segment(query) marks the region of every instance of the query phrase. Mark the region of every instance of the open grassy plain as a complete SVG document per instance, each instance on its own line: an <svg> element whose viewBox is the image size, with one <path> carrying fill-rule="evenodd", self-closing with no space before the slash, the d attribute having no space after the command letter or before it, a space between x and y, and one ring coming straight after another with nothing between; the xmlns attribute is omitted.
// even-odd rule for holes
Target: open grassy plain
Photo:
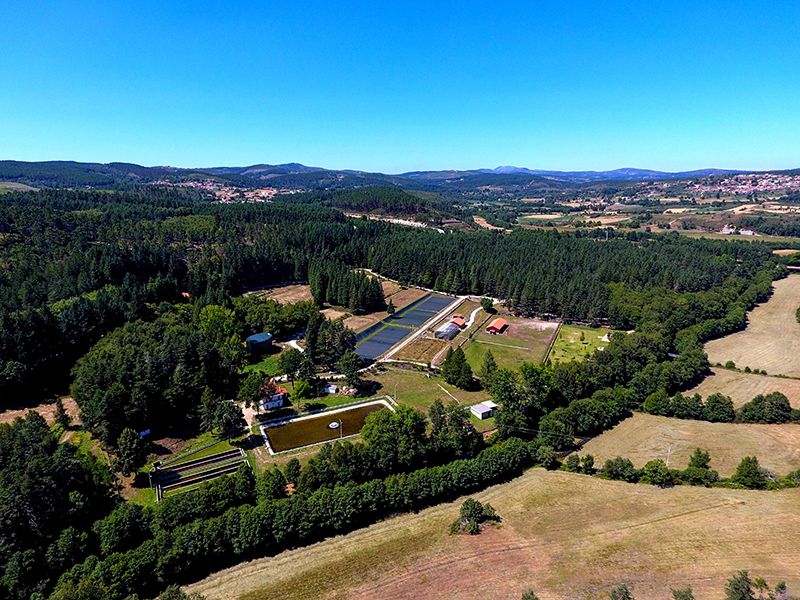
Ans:
<svg viewBox="0 0 800 600"><path fill-rule="evenodd" d="M800 489L771 492L683 487L669 489L615 482L581 475L532 469L517 479L473 495L477 500L491 502L503 520L499 528L489 528L478 536L448 536L448 525L456 518L461 499L412 514L404 514L351 533L218 572L187 588L205 595L210 600L345 600L428 600L439 599L480 600L517 600L531 587L542 600L607 599L609 589L621 582L627 583L638 600L662 600L671 596L669 589L691 585L697 598L722 600L727 579L738 569L748 569L752 577L761 576L773 585L783 579L794 594L800 589L800 538L795 534L800 524Z"/></svg>
<svg viewBox="0 0 800 600"><path fill-rule="evenodd" d="M636 467L643 467L648 461L656 459L666 460L669 447L671 451L669 467L682 469L688 466L689 459L695 448L700 448L710 452L711 466L722 476L732 475L743 456L757 456L760 464L778 475L783 475L800 468L800 425L790 424L774 425L711 423L703 421L683 420L640 413L636 413L612 429L589 441L581 450L580 454L594 454L596 466L600 467L605 460L620 456L629 458Z"/></svg>
<svg viewBox="0 0 800 600"><path fill-rule="evenodd" d="M723 364L732 359L739 368L749 367L766 370L770 374L782 374L792 376L800 376L800 324L797 320L795 314L800 304L800 275L793 274L781 280L774 282L772 295L768 301L758 306L748 314L749 323L745 330L706 343L705 350L712 364L719 362Z"/></svg>
<svg viewBox="0 0 800 600"><path fill-rule="evenodd" d="M711 369L712 374L707 377L700 384L682 393L690 395L696 393L700 394L704 399L713 394L718 392L731 397L735 408L738 408L758 395L778 391L786 395L793 408L800 408L800 380L766 376L746 373L716 367Z"/></svg>

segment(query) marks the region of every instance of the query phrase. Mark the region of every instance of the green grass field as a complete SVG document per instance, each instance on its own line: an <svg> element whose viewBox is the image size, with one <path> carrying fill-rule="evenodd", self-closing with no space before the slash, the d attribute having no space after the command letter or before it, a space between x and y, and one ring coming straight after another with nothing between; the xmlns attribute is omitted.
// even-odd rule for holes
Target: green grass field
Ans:
<svg viewBox="0 0 800 600"><path fill-rule="evenodd" d="M608 341L602 341L603 337L611 333L609 329L583 327L568 325L563 325L548 358L553 362L567 362L571 360L583 360L587 354L592 355L596 349L607 346Z"/></svg>
<svg viewBox="0 0 800 600"><path fill-rule="evenodd" d="M512 343L503 343L502 336L493 336L482 332L475 335L472 340L464 345L466 359L475 373L484 361L487 350L491 350L498 366L516 370L523 362L532 362L540 364L547 350L547 345L540 342L525 339L524 343L528 344L527 349L515 348Z"/></svg>
<svg viewBox="0 0 800 600"><path fill-rule="evenodd" d="M427 378L425 373L413 370L408 370L392 367L388 367L386 371L366 379L376 382L380 387L376 395L385 394L394 397L395 384L397 388L397 403L405 404L426 413L433 402L438 396L445 404L451 401L454 396L462 405L472 405L489 398L489 394L484 391L464 391L448 384L438 377Z"/></svg>
<svg viewBox="0 0 800 600"><path fill-rule="evenodd" d="M248 365L244 368L244 372L247 373L254 371L261 371L267 374L268 376L273 377L281 374L278 364L280 353L275 353L277 354L263 356L261 361Z"/></svg>

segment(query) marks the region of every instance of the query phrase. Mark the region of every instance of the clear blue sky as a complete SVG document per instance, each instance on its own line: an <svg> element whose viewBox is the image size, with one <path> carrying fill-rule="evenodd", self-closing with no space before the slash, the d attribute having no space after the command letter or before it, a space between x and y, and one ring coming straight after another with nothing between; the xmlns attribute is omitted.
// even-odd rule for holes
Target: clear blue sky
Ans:
<svg viewBox="0 0 800 600"><path fill-rule="evenodd" d="M800 13L796 0L765 2L524 2L263 2L159 0L3 0L0 15L0 159L36 160L127 161L148 165L205 166L297 162L318 166L396 172L419 169L470 168L510 165L567 170L635 167L674 170L713 167L761 169L800 167Z"/></svg>

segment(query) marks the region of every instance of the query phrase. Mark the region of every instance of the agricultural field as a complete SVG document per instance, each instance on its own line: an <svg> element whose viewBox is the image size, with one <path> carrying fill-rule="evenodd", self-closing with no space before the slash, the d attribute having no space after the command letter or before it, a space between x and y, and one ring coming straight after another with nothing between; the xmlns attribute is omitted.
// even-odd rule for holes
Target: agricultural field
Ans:
<svg viewBox="0 0 800 600"><path fill-rule="evenodd" d="M571 360L583 360L587 354L592 355L595 350L605 347L608 343L608 336L613 330L598 328L592 328L568 325L563 325L550 353L549 358L552 362L567 362Z"/></svg>
<svg viewBox="0 0 800 600"><path fill-rule="evenodd" d="M518 600L525 591L532 588L541 600L572 598L607 600L609 590L619 582L627 583L638 600L662 600L670 596L669 588L692 587L697 598L722 600L727 579L738 569L748 569L752 577L762 576L772 585L784 579L793 595L800 589L800 538L795 534L800 524L800 488L774 492L683 487L668 489L605 480L582 475L531 469L519 478L472 495L479 501L492 503L503 522L475 536L449 536L447 527L457 515L462 498L412 514L397 516L352 533L226 569L187 587L188 592L199 592L209 600L233 599L250 600L427 600L457 598L461 600Z"/></svg>
<svg viewBox="0 0 800 600"><path fill-rule="evenodd" d="M413 341L398 352L395 358L399 360L405 360L425 364L433 361L433 358L445 348L446 341L422 336Z"/></svg>
<svg viewBox="0 0 800 600"><path fill-rule="evenodd" d="M790 376L800 376L800 325L794 315L800 303L800 276L794 274L773 283L773 293L769 300L753 309L748 315L748 325L745 330L706 343L705 350L712 364L719 363L724 364L731 359L741 369L748 365L751 369L765 370L770 374L782 374Z"/></svg>
<svg viewBox="0 0 800 600"><path fill-rule="evenodd" d="M701 383L682 393L690 395L696 393L700 394L704 399L713 394L718 392L730 397L736 409L760 394L766 394L777 391L783 393L788 399L793 408L800 408L800 380L766 376L746 373L716 367L711 369L712 375L707 376Z"/></svg>
<svg viewBox="0 0 800 600"><path fill-rule="evenodd" d="M670 467L682 469L688 466L689 458L695 448L702 448L711 454L711 467L719 472L721 476L731 476L744 456L757 456L760 464L778 475L783 475L800 468L800 425L791 424L773 425L718 423L670 418L640 413L636 413L612 429L591 440L581 449L580 454L594 454L596 466L601 466L604 461L619 456L629 458L636 467L643 467L647 461L658 459L666 460L670 451Z"/></svg>

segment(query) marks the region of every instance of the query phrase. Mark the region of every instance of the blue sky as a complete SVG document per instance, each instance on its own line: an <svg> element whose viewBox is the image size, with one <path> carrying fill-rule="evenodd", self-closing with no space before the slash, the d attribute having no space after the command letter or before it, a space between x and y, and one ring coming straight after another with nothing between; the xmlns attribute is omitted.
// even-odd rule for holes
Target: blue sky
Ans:
<svg viewBox="0 0 800 600"><path fill-rule="evenodd" d="M171 0L4 0L0 24L0 159L37 160L126 161L149 165L204 166L297 162L318 166L393 172L422 169L473 168L507 165L569 170L633 167L676 170L710 167L761 169L800 167L800 12L795 1L751 2L465 2L219 2Z"/></svg>

